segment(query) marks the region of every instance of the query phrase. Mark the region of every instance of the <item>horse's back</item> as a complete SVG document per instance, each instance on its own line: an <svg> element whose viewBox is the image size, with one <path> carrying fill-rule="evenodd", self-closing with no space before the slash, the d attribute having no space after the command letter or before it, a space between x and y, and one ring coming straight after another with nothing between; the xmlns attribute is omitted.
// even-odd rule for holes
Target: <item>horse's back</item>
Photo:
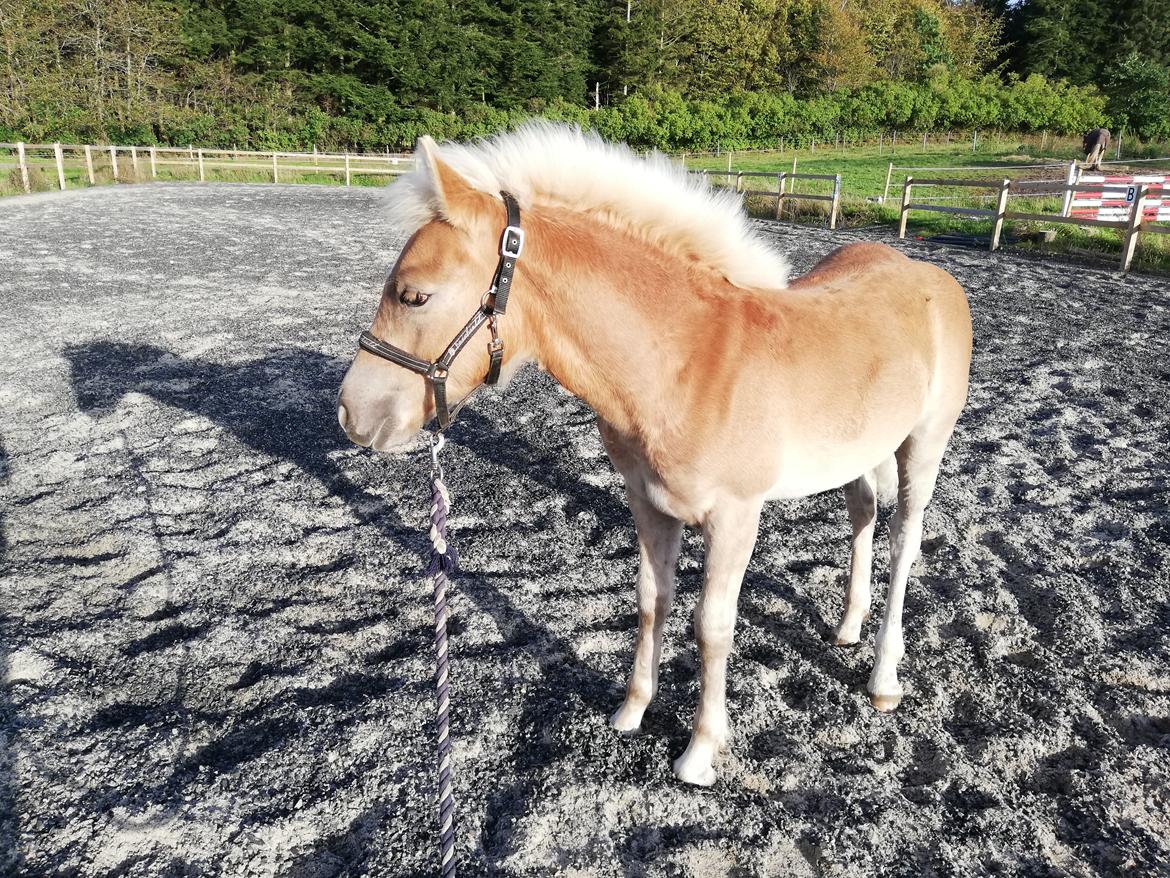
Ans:
<svg viewBox="0 0 1170 878"><path fill-rule="evenodd" d="M888 245L878 242L858 242L841 246L832 251L818 262L804 275L791 283L790 288L801 288L849 273L863 272L888 263L903 263L912 261L901 252Z"/></svg>
<svg viewBox="0 0 1170 878"><path fill-rule="evenodd" d="M860 242L840 246L816 263L810 271L790 284L789 289L809 292L851 285L866 287L877 285L909 290L914 288L935 290L947 296L965 298L962 288L948 272L929 263L914 259L886 244L878 242ZM899 282L890 285L889 279L892 274L899 277Z"/></svg>
<svg viewBox="0 0 1170 878"><path fill-rule="evenodd" d="M917 423L922 419L943 421L956 419L966 399L972 340L971 316L966 296L958 282L942 268L910 258L886 244L867 242L839 247L789 287L793 330L810 343L802 346L807 365L805 372L826 375L825 384L834 385L841 399L852 398L861 409L873 407L883 411L891 421Z"/></svg>
<svg viewBox="0 0 1170 878"><path fill-rule="evenodd" d="M893 323L906 332L916 326L926 332L923 341L936 343L970 341L971 329L969 307L964 289L948 272L929 263L913 259L885 244L874 242L863 242L842 246L828 254L805 275L791 283L788 289L813 312L828 310L854 321L875 321L889 326ZM913 340L902 335L904 342Z"/></svg>

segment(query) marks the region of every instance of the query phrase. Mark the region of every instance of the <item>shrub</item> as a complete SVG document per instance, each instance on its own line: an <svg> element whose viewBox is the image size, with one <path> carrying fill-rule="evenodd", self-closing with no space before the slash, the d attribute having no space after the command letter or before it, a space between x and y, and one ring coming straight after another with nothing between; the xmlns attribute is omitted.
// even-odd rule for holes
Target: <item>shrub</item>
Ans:
<svg viewBox="0 0 1170 878"><path fill-rule="evenodd" d="M107 128L76 109L53 125L36 123L33 118L50 118L49 108L29 108L28 122L5 135L6 140L79 140L208 147L307 150L410 148L423 133L440 140L473 138L512 128L531 115L574 123L639 148L674 150L734 149L772 147L781 140L830 140L840 133L857 139L892 130L1001 129L1075 134L1115 120L1145 137L1170 137L1170 71L1139 56L1131 56L1112 73L1109 101L1092 86L1080 87L1040 76L963 78L936 63L922 82L878 81L859 87L799 99L786 92L732 92L705 100L692 100L675 91L649 87L597 111L559 98L531 100L523 108L503 109L475 102L459 112L397 106L392 100L372 101L361 84L345 76L327 80L310 98L272 91L264 100L245 103L224 97L219 105L168 108L149 123ZM344 113L345 104L356 104L361 97L361 114Z"/></svg>
<svg viewBox="0 0 1170 878"><path fill-rule="evenodd" d="M1110 108L1117 122L1146 139L1170 138L1170 69L1134 51L1108 71L1106 82Z"/></svg>

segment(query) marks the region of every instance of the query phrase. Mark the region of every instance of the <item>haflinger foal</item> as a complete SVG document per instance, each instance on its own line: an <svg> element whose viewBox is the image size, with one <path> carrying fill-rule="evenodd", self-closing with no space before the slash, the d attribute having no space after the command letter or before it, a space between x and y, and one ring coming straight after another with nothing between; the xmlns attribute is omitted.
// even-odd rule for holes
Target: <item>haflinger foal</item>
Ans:
<svg viewBox="0 0 1170 878"><path fill-rule="evenodd" d="M701 527L706 547L704 582L693 620L701 657L700 695L691 741L672 767L685 782L707 786L715 781L714 757L729 739L724 685L740 587L755 544L762 505L769 499L795 498L843 486L853 531L851 569L837 644L856 644L870 609L872 544L878 496L884 483L896 487L897 509L891 524L891 576L867 689L877 710L893 710L903 697L896 666L903 655L902 599L946 445L966 400L971 343L970 313L963 291L948 273L873 242L840 247L798 280L788 282L788 263L755 235L734 194L713 192L662 157L646 158L564 126L532 125L471 146L419 142L416 170L387 190L396 221L411 235L385 285L377 312L341 387L339 422L353 442L382 451L406 447L429 419L450 420L449 404L533 361L595 410L603 443L624 481L641 551L636 591L639 622L626 698L610 721L620 731L636 731L656 690L664 624L673 598L683 524Z"/></svg>

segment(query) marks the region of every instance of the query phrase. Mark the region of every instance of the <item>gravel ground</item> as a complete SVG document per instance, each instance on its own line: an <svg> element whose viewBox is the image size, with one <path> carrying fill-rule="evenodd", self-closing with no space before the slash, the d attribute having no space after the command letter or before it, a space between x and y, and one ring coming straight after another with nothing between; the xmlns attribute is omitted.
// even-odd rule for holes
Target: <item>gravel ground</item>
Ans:
<svg viewBox="0 0 1170 878"><path fill-rule="evenodd" d="M770 505L746 582L729 676L733 747L712 790L681 787L668 768L685 744L696 692L690 615L700 582L701 541L688 533L658 696L639 736L620 737L608 728L632 655L636 555L631 520L587 409L534 370L462 416L445 459L456 505L451 529L466 568L454 587L453 688L461 873L513 875L1036 875L1170 875L1170 525L1168 517L1168 282L908 242L903 249L951 270L970 293L977 327L972 396L946 461L906 606L905 702L894 716L874 713L863 690L872 658L872 622L860 648L841 650L823 642L842 605L849 528L839 493ZM335 424L335 391L401 239L386 225L376 191L311 186L114 187L0 201L0 411L0 625L0 874L92 876L403 876L435 874L428 585L416 576L424 546L425 460L380 457L348 445ZM867 235L769 226L801 271L840 243Z"/></svg>

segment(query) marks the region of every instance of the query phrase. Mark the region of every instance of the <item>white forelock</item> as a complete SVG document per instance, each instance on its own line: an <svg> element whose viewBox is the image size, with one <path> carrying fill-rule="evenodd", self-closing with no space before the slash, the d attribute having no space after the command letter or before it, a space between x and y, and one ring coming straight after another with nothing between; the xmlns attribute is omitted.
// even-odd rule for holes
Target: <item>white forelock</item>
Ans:
<svg viewBox="0 0 1170 878"><path fill-rule="evenodd" d="M530 121L520 128L469 144L442 144L437 156L461 174L477 190L498 198L501 190L511 191L524 209L547 204L577 210L632 233L670 253L696 259L737 286L748 288L782 288L788 284L789 261L761 238L749 224L737 193L710 189L704 180L658 153L640 157L624 145L612 144L572 126ZM419 162L416 170L400 178L387 189L394 222L409 234L438 216L439 207L437 189L425 162Z"/></svg>

